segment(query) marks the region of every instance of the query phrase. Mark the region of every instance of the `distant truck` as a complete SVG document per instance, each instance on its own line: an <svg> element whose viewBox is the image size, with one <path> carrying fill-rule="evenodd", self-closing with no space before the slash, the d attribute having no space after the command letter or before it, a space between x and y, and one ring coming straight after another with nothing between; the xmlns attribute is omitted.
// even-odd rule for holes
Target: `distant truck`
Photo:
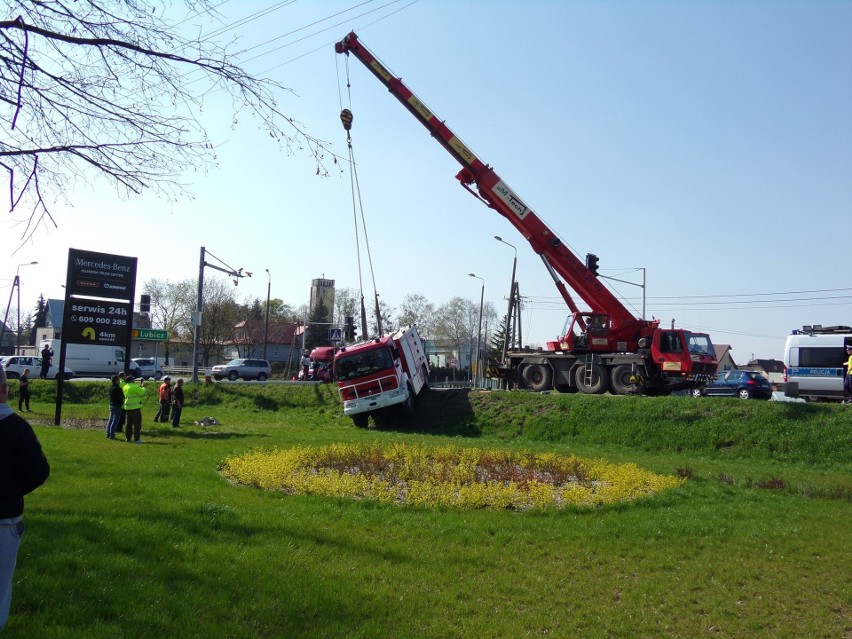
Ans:
<svg viewBox="0 0 852 639"><path fill-rule="evenodd" d="M422 341L414 325L388 335L342 348L336 353L334 361L334 375L338 382L339 394L344 406L344 414L352 418L356 427L366 428L370 414L376 417L392 410L401 410L407 418L413 415L415 398L427 389L429 372L428 358Z"/></svg>
<svg viewBox="0 0 852 639"><path fill-rule="evenodd" d="M311 362L307 377L307 381L320 381L324 383L331 383L333 380L333 366L336 347L332 346L320 346L313 349L310 353L309 358Z"/></svg>
<svg viewBox="0 0 852 639"><path fill-rule="evenodd" d="M126 359L124 349L108 345L84 344L66 344L65 367L74 370L74 377L109 377L125 370ZM51 339L53 340L42 340L39 345L39 352L47 345L54 351L53 359L55 363L59 363L61 340ZM137 377L141 377L141 371L136 363L131 361L129 365L129 374Z"/></svg>

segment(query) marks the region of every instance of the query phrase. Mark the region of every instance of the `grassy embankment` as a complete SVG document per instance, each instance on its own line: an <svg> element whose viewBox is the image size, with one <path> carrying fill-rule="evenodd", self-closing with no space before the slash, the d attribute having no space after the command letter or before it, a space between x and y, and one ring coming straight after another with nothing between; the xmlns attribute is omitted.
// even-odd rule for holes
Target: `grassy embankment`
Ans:
<svg viewBox="0 0 852 639"><path fill-rule="evenodd" d="M20 556L7 637L512 637L529 635L639 637L843 637L852 625L852 550L852 415L847 407L708 399L559 396L516 393L434 393L412 425L358 431L343 417L331 388L240 384L190 388L183 429L153 424L154 392L145 404L142 447L107 440L88 423L106 418L104 385L69 383L62 427L35 426L53 468L51 480L27 500L27 532ZM494 512L388 506L338 499L267 493L226 483L216 471L222 459L253 449L340 442L397 441L531 449L631 461L656 472L692 475L686 486L638 504L558 512ZM33 421L53 422L52 384L34 381ZM208 414L222 425L204 428L190 423Z"/></svg>

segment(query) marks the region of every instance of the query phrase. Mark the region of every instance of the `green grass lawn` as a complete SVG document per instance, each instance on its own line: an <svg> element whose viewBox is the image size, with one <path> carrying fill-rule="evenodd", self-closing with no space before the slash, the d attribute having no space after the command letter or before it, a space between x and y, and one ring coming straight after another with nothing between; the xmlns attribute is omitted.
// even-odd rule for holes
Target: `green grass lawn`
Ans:
<svg viewBox="0 0 852 639"><path fill-rule="evenodd" d="M331 387L238 384L189 387L182 429L153 424L155 393L145 402L142 446L106 440L102 428L106 416L105 385L68 384L62 427L53 426L52 384L34 380L33 422L52 467L51 479L27 499L27 532L20 551L7 637L525 637L849 637L852 630L852 414L846 407L714 399L559 396L510 393L434 395L412 424L359 431L343 416ZM365 441L398 441L531 449L631 461L656 472L692 474L685 486L639 503L588 510L537 512L432 510L329 498L275 494L229 484L216 471L223 459L252 449ZM190 423L208 414L222 425L203 428Z"/></svg>

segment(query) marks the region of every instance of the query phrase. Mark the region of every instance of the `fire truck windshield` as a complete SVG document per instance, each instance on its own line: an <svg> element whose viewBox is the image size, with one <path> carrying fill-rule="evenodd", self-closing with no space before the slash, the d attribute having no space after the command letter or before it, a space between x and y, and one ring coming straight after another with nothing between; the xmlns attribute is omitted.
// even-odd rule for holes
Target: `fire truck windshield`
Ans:
<svg viewBox="0 0 852 639"><path fill-rule="evenodd" d="M341 380L350 380L364 377L393 368L393 361L387 347L383 346L371 350L355 352L348 354L339 354L335 363L335 373L337 378Z"/></svg>
<svg viewBox="0 0 852 639"><path fill-rule="evenodd" d="M709 336L705 334L695 334L685 331L685 334L687 342L688 351L690 354L703 355L708 355L715 358L715 352Z"/></svg>

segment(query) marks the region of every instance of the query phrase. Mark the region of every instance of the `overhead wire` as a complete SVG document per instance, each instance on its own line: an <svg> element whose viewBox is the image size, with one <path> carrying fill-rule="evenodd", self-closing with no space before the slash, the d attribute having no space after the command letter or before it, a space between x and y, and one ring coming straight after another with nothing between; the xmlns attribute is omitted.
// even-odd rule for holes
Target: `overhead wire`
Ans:
<svg viewBox="0 0 852 639"><path fill-rule="evenodd" d="M367 0L314 21L273 38L230 55L242 65L261 59L276 52L304 41L370 14L381 11L404 0L391 0L373 9L358 14L269 50L249 58L241 59L244 54L281 39L295 34L371 3L376 0ZM224 26L204 36L201 41L206 41L235 27L247 24L293 4L297 0L284 0ZM271 72L295 61L332 46L334 42L327 42L320 46L256 73L257 77L268 78ZM370 26L388 18L420 1L413 0L364 26ZM191 76L201 73L196 68L187 72L183 77L190 84L203 80L203 75ZM221 87L212 92L222 91ZM187 19L177 24L186 23ZM216 7L225 4L226 0Z"/></svg>
<svg viewBox="0 0 852 639"><path fill-rule="evenodd" d="M390 0L386 4L371 10L352 17L306 35L302 37L264 52L255 56L242 61L243 64L251 62L291 46L325 32L334 29L350 22L356 19L375 12L402 1L403 0ZM263 74L267 74L271 71L277 69L293 60L269 68L262 72ZM328 43L311 51L310 53L321 50L333 44L333 43ZM330 16L311 24L317 24L340 14L335 14L335 16ZM400 8L399 10L406 8L419 1L420 0L414 0L404 7ZM387 16L383 16L380 20L374 21L372 24L384 19L397 12L396 10ZM291 35L307 27L303 27L294 31L286 35ZM308 54L303 55L293 59L294 60L303 57ZM274 41L276 39L273 39L264 44Z"/></svg>
<svg viewBox="0 0 852 639"><path fill-rule="evenodd" d="M319 46L287 60L281 63L260 72L260 75L265 75L272 71L308 56L319 51L324 51L334 44L334 41L327 41ZM407 4L398 8L386 15L359 27L359 31L378 23L399 12L421 1L419 0L412 0ZM339 23L293 42L291 45L323 32L342 25L344 23ZM379 10L401 0L395 0L376 10ZM362 17L371 11L355 17ZM283 46L278 48L284 48Z"/></svg>

